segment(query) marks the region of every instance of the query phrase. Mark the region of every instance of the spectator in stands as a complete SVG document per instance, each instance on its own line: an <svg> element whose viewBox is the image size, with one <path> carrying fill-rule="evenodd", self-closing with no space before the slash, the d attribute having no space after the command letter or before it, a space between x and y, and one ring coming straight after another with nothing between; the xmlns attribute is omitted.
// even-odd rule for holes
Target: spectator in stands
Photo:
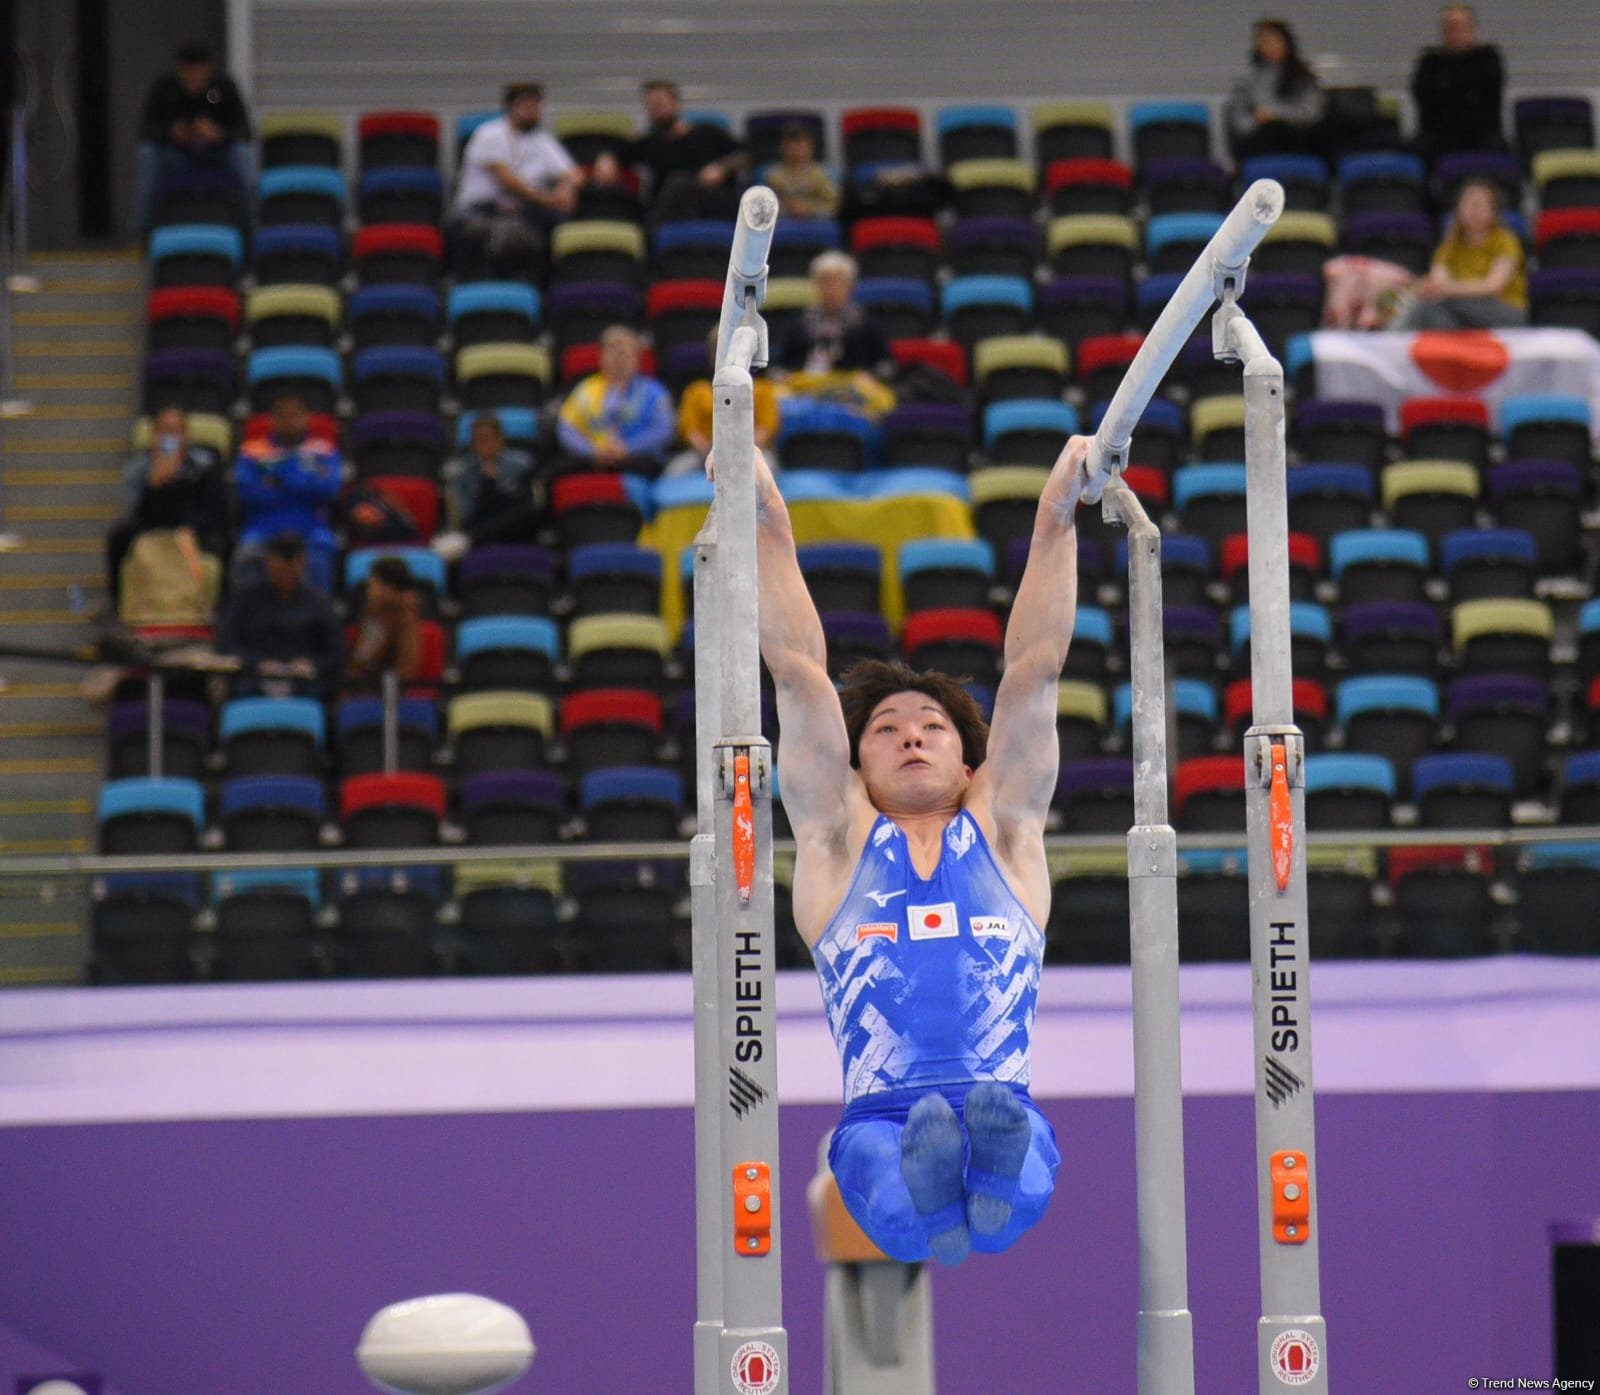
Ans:
<svg viewBox="0 0 1600 1395"><path fill-rule="evenodd" d="M1497 47L1480 42L1474 8L1467 4L1447 4L1440 12L1440 46L1425 48L1418 57L1412 74L1411 89L1418 110L1418 150L1429 162L1446 153L1504 149L1501 108L1505 79L1503 60Z"/></svg>
<svg viewBox="0 0 1600 1395"><path fill-rule="evenodd" d="M227 554L229 507L226 486L219 464L211 452L188 443L185 412L179 405L167 405L154 413L150 448L133 456L122 471L126 515L112 527L106 541L107 582L113 610L119 602L122 566L139 536L153 530L170 530L197 586L201 585L204 554L220 559Z"/></svg>
<svg viewBox="0 0 1600 1395"><path fill-rule="evenodd" d="M346 679L356 683L376 681L384 672L392 670L401 682L410 681L417 673L420 655L420 600L413 578L402 559L385 556L375 561L368 575L362 613L346 670Z"/></svg>
<svg viewBox="0 0 1600 1395"><path fill-rule="evenodd" d="M433 550L453 561L472 547L483 543L532 541L544 517L542 493L534 481L535 463L530 453L507 445L502 424L493 412L483 412L474 417L467 449L450 460L443 469L451 531L434 538Z"/></svg>
<svg viewBox="0 0 1600 1395"><path fill-rule="evenodd" d="M689 384L681 394L677 422L678 437L687 447L672 459L665 473L672 475L686 474L703 469L705 460L712 448L713 416L712 382L709 375ZM772 448L779 426L779 409L776 390L772 382L758 371L753 381L754 397L754 433L756 447L766 453L769 465L777 470ZM707 366L714 365L718 331L714 328L707 337Z"/></svg>
<svg viewBox="0 0 1600 1395"><path fill-rule="evenodd" d="M253 170L250 121L238 88L230 77L219 71L214 55L202 44L190 43L176 50L174 71L156 80L146 98L136 149L135 178L136 217L141 234L149 229L159 185L165 175L201 169L231 169L244 191L249 189Z"/></svg>
<svg viewBox="0 0 1600 1395"><path fill-rule="evenodd" d="M622 168L634 168L649 179L650 216L655 223L702 218L730 218L735 215L739 196L738 180L746 166L746 155L725 129L713 123L691 124L683 118L678 85L660 79L645 82L640 90L650 126L615 155L604 154L595 161L591 177L598 183L616 182Z"/></svg>
<svg viewBox="0 0 1600 1395"><path fill-rule="evenodd" d="M674 430L671 396L661 382L640 372L641 345L638 335L626 326L613 325L600 335L600 368L574 385L559 411L558 443L566 456L589 466L653 475L659 473Z"/></svg>
<svg viewBox="0 0 1600 1395"><path fill-rule="evenodd" d="M778 196L783 217L800 219L836 217L840 200L838 188L830 174L816 159L814 134L803 122L789 122L780 131L780 160L763 172L762 179Z"/></svg>
<svg viewBox="0 0 1600 1395"><path fill-rule="evenodd" d="M341 628L329 597L306 580L306 548L299 535L285 532L272 537L265 547L264 575L233 588L218 620L218 651L238 659L244 667L234 687L238 695L328 695L343 661Z"/></svg>
<svg viewBox="0 0 1600 1395"><path fill-rule="evenodd" d="M842 252L828 251L813 259L809 269L817 297L816 304L806 310L784 339L777 361L784 369L795 372L817 373L862 371L885 375L892 367L892 356L886 336L852 299L858 271L854 259Z"/></svg>
<svg viewBox="0 0 1600 1395"><path fill-rule="evenodd" d="M464 150L452 218L452 234L459 247L487 260L490 273L497 276L523 274L541 264L549 228L574 212L580 178L572 158L554 135L541 129L543 90L538 83L522 82L507 85L502 96L504 114L481 125L473 133Z"/></svg>
<svg viewBox="0 0 1600 1395"><path fill-rule="evenodd" d="M1528 298L1522 246L1517 236L1500 218L1500 194L1493 181L1475 179L1466 181L1459 192L1452 224L1436 251L1429 273L1414 285L1415 300L1394 325L1403 330L1495 329L1525 325L1528 320Z"/></svg>
<svg viewBox="0 0 1600 1395"><path fill-rule="evenodd" d="M260 571L266 541L281 532L293 533L307 543L311 574L318 586L329 587L336 544L330 526L330 509L342 486L342 462L333 442L308 435L309 415L305 401L294 392L284 392L272 401L272 428L268 436L243 444L235 461L234 483L244 522L233 568L237 581L251 580Z"/></svg>
<svg viewBox="0 0 1600 1395"><path fill-rule="evenodd" d="M1234 85L1227 103L1227 117L1230 146L1236 160L1263 154L1310 152L1314 150L1313 130L1323 111L1323 95L1310 68L1302 57L1292 28L1280 19L1261 19L1254 24L1250 73Z"/></svg>
<svg viewBox="0 0 1600 1395"><path fill-rule="evenodd" d="M828 251L811 261L810 271L817 297L815 305L807 308L785 337L774 363L788 374L784 386L795 395L823 397L857 407L876 417L893 408L895 397L883 381L893 370L893 359L888 340L879 327L852 299L858 271L854 259L842 252Z"/></svg>

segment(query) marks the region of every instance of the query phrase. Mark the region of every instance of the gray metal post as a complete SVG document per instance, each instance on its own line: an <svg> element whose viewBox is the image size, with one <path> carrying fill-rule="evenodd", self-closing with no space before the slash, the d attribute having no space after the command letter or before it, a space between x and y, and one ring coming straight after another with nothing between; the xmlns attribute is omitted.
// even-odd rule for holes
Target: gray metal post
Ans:
<svg viewBox="0 0 1600 1395"><path fill-rule="evenodd" d="M147 684L147 773L150 778L161 778L164 774L164 714L165 682L164 675L158 671L150 673Z"/></svg>
<svg viewBox="0 0 1600 1395"><path fill-rule="evenodd" d="M1137 1323L1139 1395L1194 1395L1193 1318L1188 1308L1184 1147L1178 998L1179 958L1176 834L1167 817L1167 734L1160 533L1120 476L1108 486L1102 502L1105 517L1129 529L1129 604L1135 821L1127 836L1134 1037L1137 1213L1140 1257L1140 1311Z"/></svg>
<svg viewBox="0 0 1600 1395"><path fill-rule="evenodd" d="M696 1340L696 1395L788 1395L787 1337L782 1324L771 812L771 752L761 733L752 366L765 361L765 330L758 311L765 292L766 256L779 209L774 193L759 185L744 194L731 255L713 385L713 443L716 461L714 542L697 566L696 647L719 669L715 706L697 691L701 832L697 849L694 948L715 955L715 976L696 971L696 1108L719 1114L719 1154L705 1168L712 1127L697 1111L697 1196L718 1248L719 1285L700 1284L701 1302L717 1300L720 1312L700 1314ZM704 1323L720 1318L714 1361L702 1354L710 1347ZM714 661L702 629L713 612ZM715 1023L716 1056L703 1036ZM715 734L708 761L704 736ZM699 1253L706 1259L707 1236L701 1235ZM711 845L703 843L709 814Z"/></svg>
<svg viewBox="0 0 1600 1395"><path fill-rule="evenodd" d="M1244 740L1251 949L1254 1001L1256 1155L1262 1306L1258 1332L1261 1395L1275 1395L1288 1384L1321 1395L1328 1391L1325 1321L1321 1315L1309 984L1309 937L1305 861L1304 742L1293 713L1283 370L1237 305L1227 297L1213 324L1218 355L1244 361L1253 723Z"/></svg>
<svg viewBox="0 0 1600 1395"><path fill-rule="evenodd" d="M394 670L386 668L381 677L382 723L382 754L383 770L386 775L393 775L399 770L399 680Z"/></svg>
<svg viewBox="0 0 1600 1395"><path fill-rule="evenodd" d="M1186 1220L1183 1185L1175 834L1167 820L1166 720L1159 535L1130 491L1115 479L1103 494L1106 518L1129 525L1130 644L1134 701L1135 826L1129 831L1130 937L1134 1003L1136 1152L1141 1308L1138 1327L1138 1389L1141 1395L1192 1395L1194 1388L1192 1318L1187 1307ZM1283 189L1272 180L1251 185L1179 285L1135 356L1106 413L1090 451L1090 476L1118 474L1125 465L1132 432L1165 373L1214 301L1238 294L1251 253L1283 211Z"/></svg>

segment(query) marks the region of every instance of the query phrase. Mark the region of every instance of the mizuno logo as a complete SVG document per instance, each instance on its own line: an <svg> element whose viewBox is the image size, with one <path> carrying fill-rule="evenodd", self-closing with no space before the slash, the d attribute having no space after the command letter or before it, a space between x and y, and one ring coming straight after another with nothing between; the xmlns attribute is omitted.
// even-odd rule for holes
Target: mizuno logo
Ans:
<svg viewBox="0 0 1600 1395"><path fill-rule="evenodd" d="M869 890L862 893L868 898L872 900L880 909L884 908L889 900L906 894L905 888L896 891L882 892Z"/></svg>
<svg viewBox="0 0 1600 1395"><path fill-rule="evenodd" d="M1274 1108L1278 1108L1301 1089L1304 1082L1273 1056L1269 1055L1265 1058L1264 1076L1266 1092Z"/></svg>
<svg viewBox="0 0 1600 1395"><path fill-rule="evenodd" d="M742 1118L745 1113L767 1097L766 1090L736 1066L729 1069L729 1092L730 1104L736 1115Z"/></svg>

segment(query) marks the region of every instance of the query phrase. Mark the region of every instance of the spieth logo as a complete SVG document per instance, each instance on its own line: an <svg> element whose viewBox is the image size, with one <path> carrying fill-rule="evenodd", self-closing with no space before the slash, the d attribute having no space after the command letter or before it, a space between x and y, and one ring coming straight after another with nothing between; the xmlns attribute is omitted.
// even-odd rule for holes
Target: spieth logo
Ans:
<svg viewBox="0 0 1600 1395"><path fill-rule="evenodd" d="M910 937L913 941L959 937L959 922L954 902L946 902L935 905L907 905L907 915Z"/></svg>
<svg viewBox="0 0 1600 1395"><path fill-rule="evenodd" d="M1269 1354L1269 1367L1278 1380L1287 1386L1303 1386L1309 1384L1317 1375L1320 1368L1320 1353L1315 1339L1312 1334L1302 1329L1289 1329L1280 1334L1272 1344Z"/></svg>
<svg viewBox="0 0 1600 1395"><path fill-rule="evenodd" d="M736 1389L743 1395L768 1395L777 1389L779 1380L779 1359L776 1350L765 1342L753 1341L740 1346L735 1352L730 1367Z"/></svg>

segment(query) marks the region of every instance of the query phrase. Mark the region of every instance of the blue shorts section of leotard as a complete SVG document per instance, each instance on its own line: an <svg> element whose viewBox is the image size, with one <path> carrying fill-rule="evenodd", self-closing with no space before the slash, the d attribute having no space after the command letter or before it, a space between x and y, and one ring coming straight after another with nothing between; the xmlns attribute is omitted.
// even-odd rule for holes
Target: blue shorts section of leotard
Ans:
<svg viewBox="0 0 1600 1395"><path fill-rule="evenodd" d="M849 1103L832 1137L828 1159L847 1209L871 1240L891 1258L903 1262L921 1262L929 1257L929 1237L924 1217L918 1214L900 1170L901 1136L910 1108L926 1089L877 1091ZM1033 1103L1024 1086L1008 1086L1029 1111L1031 1138L1009 1223L995 1235L972 1235L973 1250L995 1254L1008 1248L1043 1216L1052 1194L1060 1156L1052 1126ZM958 1117L962 1117L968 1084L939 1087Z"/></svg>

